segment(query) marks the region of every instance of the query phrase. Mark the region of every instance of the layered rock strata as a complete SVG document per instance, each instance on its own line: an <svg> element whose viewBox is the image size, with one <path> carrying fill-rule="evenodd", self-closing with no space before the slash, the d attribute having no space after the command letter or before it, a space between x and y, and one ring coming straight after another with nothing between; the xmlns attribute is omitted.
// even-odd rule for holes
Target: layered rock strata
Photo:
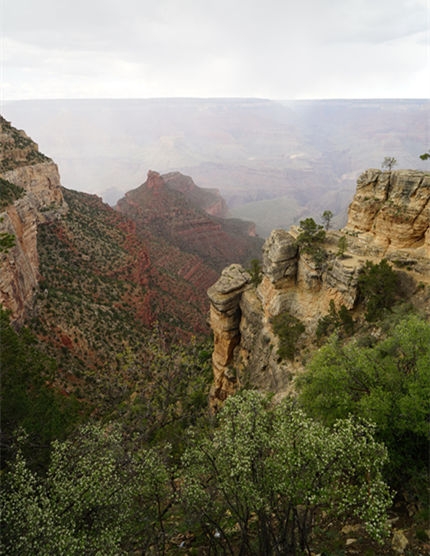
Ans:
<svg viewBox="0 0 430 556"><path fill-rule="evenodd" d="M208 291L210 302L210 324L214 334L213 366L214 380L211 396L211 404L214 409L239 387L246 384L265 390L281 393L288 391L292 374L302 368L302 359L300 353L295 361L281 362L277 354L279 340L273 331L272 319L281 313L288 312L303 322L308 333L314 333L319 317L328 313L331 299L338 308L343 305L352 310L356 300L357 290L358 267L351 265L349 260L335 260L323 271L317 267L310 257L299 253L293 236L284 230L274 230L263 246L262 281L257 287L252 284L250 274L239 265L232 265L223 271L220 278Z"/></svg>
<svg viewBox="0 0 430 556"><path fill-rule="evenodd" d="M430 173L410 170L400 170L388 172L373 169L369 169L360 176L357 182L356 193L348 211L348 221L345 231L352 233L361 234L362 238L387 252L397 249L411 248L425 256L430 257Z"/></svg>
<svg viewBox="0 0 430 556"><path fill-rule="evenodd" d="M239 265L230 266L222 272L220 279L207 291L210 301L210 322L214 335L213 365L214 379L211 395L211 403L214 410L242 384L283 395L290 391L292 377L303 370L307 355L314 347L313 341L319 319L329 312L331 301L338 310L343 305L349 310L355 309L358 297L358 278L360 270L367 260L377 263L385 256L394 263L406 261L412 279L430 284L429 235L430 174L412 171L382 172L368 169L358 180L356 194L350 206L348 224L344 230L328 232L324 246L328 257L323 265L316 264L311 256L300 252L296 242L297 230L274 230L263 246L261 282L256 286L251 283L251 275ZM286 311L302 322L306 328L296 358L291 361L281 361L277 355L279 342L272 325L273 318ZM337 255L339 238L343 236L347 237L348 251L342 256Z"/></svg>
<svg viewBox="0 0 430 556"><path fill-rule="evenodd" d="M0 166L3 170L0 175L4 181L2 187L6 187L5 182L10 183L23 189L22 196L1 209L0 218L0 236L11 238L13 245L0 251L0 304L11 312L12 321L21 325L26 314L31 311L34 295L37 290L39 277L39 263L37 249L37 226L41 223L59 216L67 210L62 194L58 167L49 159L39 153L38 148L24 133L14 129L9 123L2 119L1 126Z"/></svg>

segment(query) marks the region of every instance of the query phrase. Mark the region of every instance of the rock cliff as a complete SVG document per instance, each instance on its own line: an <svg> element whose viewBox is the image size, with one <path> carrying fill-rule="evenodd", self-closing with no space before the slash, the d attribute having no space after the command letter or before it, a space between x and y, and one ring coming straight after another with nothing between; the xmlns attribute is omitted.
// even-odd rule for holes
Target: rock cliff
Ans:
<svg viewBox="0 0 430 556"><path fill-rule="evenodd" d="M418 171L406 170L383 172L374 169L370 169L363 173L357 181L357 190L348 212L348 220L346 231L358 234L367 242L376 246L387 253L397 249L412 248L418 254L430 257L430 174Z"/></svg>
<svg viewBox="0 0 430 556"><path fill-rule="evenodd" d="M9 238L9 246L0 251L0 304L11 311L13 321L18 324L22 323L25 315L31 309L39 278L39 263L37 249L37 225L57 217L67 209L63 199L58 168L51 160L39 152L38 147L23 131L16 130L4 119L0 117L0 172L1 186L0 197L1 201L0 228L1 238ZM11 189L22 192L9 199L6 194Z"/></svg>
<svg viewBox="0 0 430 556"><path fill-rule="evenodd" d="M414 171L381 172L377 170L369 170L358 178L356 194L350 206L347 226L343 230L327 232L324 246L327 257L323 265L316 263L310 255L300 251L296 241L298 229L274 230L263 246L261 276L258 285L240 265L233 265L225 269L216 283L209 288L210 310L210 322L214 335L213 365L214 379L211 395L211 402L214 409L229 395L242 385L247 384L282 395L290 390L292 377L303 370L307 357L314 347L315 335L319 319L328 314L332 305L338 310L342 306L351 311L357 308L359 272L367 260L378 262L385 257L402 268L414 282L430 283L429 236L430 214L430 174ZM278 354L279 339L273 329L273 319L286 312L300 320L305 325L305 332L300 340L296 356L290 361L280 360ZM338 243L341 236L347 237L347 252L340 256L338 252Z"/></svg>

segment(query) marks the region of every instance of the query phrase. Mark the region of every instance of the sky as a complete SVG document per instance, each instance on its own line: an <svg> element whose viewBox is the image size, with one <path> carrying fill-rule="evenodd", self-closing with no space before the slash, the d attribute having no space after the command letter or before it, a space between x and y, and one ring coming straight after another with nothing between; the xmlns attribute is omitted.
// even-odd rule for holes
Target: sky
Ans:
<svg viewBox="0 0 430 556"><path fill-rule="evenodd" d="M60 98L240 97L252 97L276 99L360 98L428 98L430 94L430 0L40 0L0 0L0 100Z"/></svg>

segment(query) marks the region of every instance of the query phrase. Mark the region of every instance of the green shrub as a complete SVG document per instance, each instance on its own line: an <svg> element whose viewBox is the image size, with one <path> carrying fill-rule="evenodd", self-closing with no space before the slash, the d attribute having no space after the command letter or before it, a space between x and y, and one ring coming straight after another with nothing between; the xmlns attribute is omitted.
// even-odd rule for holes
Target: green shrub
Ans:
<svg viewBox="0 0 430 556"><path fill-rule="evenodd" d="M360 295L366 306L366 311L365 318L370 322L374 321L381 317L384 310L392 307L396 301L397 297L399 281L398 276L386 259L382 259L379 264L375 264L367 260L365 266L361 269L358 280L358 286Z"/></svg>
<svg viewBox="0 0 430 556"><path fill-rule="evenodd" d="M419 475L428 466L428 425L430 401L430 325L415 315L408 315L390 329L387 339L367 343L352 341L344 345L335 336L316 353L303 377L298 381L301 402L307 411L327 424L351 414L373 421L376 425L376 436L386 444L390 452L389 477L395 485Z"/></svg>
<svg viewBox="0 0 430 556"><path fill-rule="evenodd" d="M293 361L297 350L297 342L305 330L304 324L298 319L286 311L272 318L272 324L274 332L279 338L279 345L278 354L281 359L287 358Z"/></svg>
<svg viewBox="0 0 430 556"><path fill-rule="evenodd" d="M21 187L14 184L0 177L0 210L11 204L25 194L25 190Z"/></svg>

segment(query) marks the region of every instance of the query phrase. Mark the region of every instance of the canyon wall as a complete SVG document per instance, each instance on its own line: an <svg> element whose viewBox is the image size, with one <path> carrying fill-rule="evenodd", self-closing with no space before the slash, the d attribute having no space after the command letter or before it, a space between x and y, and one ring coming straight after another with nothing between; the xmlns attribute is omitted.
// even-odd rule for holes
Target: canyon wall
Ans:
<svg viewBox="0 0 430 556"><path fill-rule="evenodd" d="M363 173L358 179L356 193L352 202L349 207L346 231L362 235L361 238L387 252L397 249L411 248L430 258L430 174L421 171L405 170L387 172L371 169Z"/></svg>
<svg viewBox="0 0 430 556"><path fill-rule="evenodd" d="M61 190L60 178L57 166L50 159L39 153L37 145L21 131L16 130L1 117L0 122L0 173L2 193L12 185L23 189L12 202L8 203L3 200L0 211L0 237L9 239L13 244L0 250L0 304L11 312L12 321L18 325L22 323L26 314L31 312L34 295L38 288L39 272L39 263L37 249L37 226L41 223L60 216L67 210Z"/></svg>
<svg viewBox="0 0 430 556"><path fill-rule="evenodd" d="M296 241L298 228L273 230L263 247L262 254L261 277L257 281L239 265L233 265L223 270L220 278L208 291L210 302L210 322L214 337L213 364L214 380L211 395L211 403L214 410L231 394L241 386L249 385L281 395L288 393L291 389L292 377L303 371L309 353L315 348L315 335L319 319L328 314L331 306L339 309L343 304L347 310L355 310L358 298L358 276L367 259L378 264L383 257L401 266L413 282L430 284L429 233L430 174L414 171L381 172L377 170L368 170L361 175L357 183L357 191L350 206L347 226L342 230L327 232L323 247L327 257L323 264L316 263L310 255L301 251ZM273 331L273 318L287 311L305 325L305 331L295 357L291 360L281 360L278 355L279 338ZM338 242L344 235L347 243L346 253L339 254Z"/></svg>

